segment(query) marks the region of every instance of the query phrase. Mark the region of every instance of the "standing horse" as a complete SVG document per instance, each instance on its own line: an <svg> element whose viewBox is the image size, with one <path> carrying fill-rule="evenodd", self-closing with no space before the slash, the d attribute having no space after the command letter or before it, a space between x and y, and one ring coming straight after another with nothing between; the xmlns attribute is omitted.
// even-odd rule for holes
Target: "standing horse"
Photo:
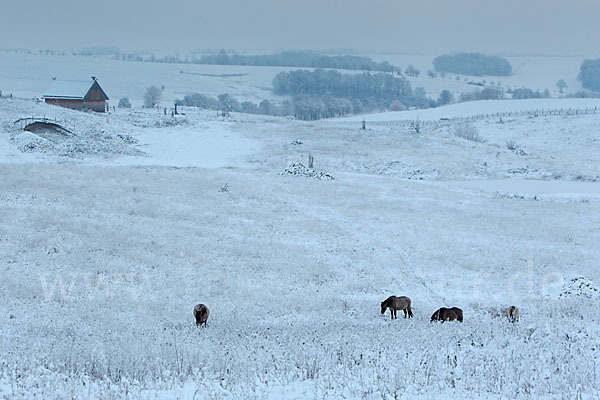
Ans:
<svg viewBox="0 0 600 400"><path fill-rule="evenodd" d="M206 325L210 312L208 308L203 304L199 304L195 306L193 310L193 314L195 318L197 326L202 324Z"/></svg>
<svg viewBox="0 0 600 400"><path fill-rule="evenodd" d="M397 319L397 310L401 310L405 312L404 313L405 318L409 317L410 319L413 315L411 308L411 301L409 297L403 296L398 297L394 296L390 296L385 300L381 304L381 314L384 314L387 308L390 308L391 319Z"/></svg>
<svg viewBox="0 0 600 400"><path fill-rule="evenodd" d="M509 322L514 323L518 322L519 318L519 311L518 307L514 306L511 306L504 310L504 315L508 318Z"/></svg>
<svg viewBox="0 0 600 400"><path fill-rule="evenodd" d="M463 322L463 311L459 308L455 307L449 308L442 307L435 312L432 316L430 322L437 321L441 321L441 322L457 320L460 322Z"/></svg>

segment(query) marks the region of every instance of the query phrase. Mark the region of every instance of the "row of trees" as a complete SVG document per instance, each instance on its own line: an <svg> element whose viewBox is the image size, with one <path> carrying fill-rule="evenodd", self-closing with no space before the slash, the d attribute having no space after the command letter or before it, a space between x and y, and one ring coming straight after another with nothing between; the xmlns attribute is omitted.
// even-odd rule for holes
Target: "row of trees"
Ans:
<svg viewBox="0 0 600 400"><path fill-rule="evenodd" d="M347 55L339 56L332 56L324 55L312 52L300 51L285 51L268 55L242 55L233 53L229 54L225 50L221 50L219 54L211 55L203 55L197 62L201 64L236 65L263 66L302 67L322 68L390 72L398 69L386 62L377 63L368 57L352 56Z"/></svg>
<svg viewBox="0 0 600 400"><path fill-rule="evenodd" d="M542 92L538 90L534 90L526 88L520 88L518 89L508 90L507 93L510 93L512 99L526 99L547 98L552 97L548 89L546 89Z"/></svg>
<svg viewBox="0 0 600 400"><path fill-rule="evenodd" d="M506 59L495 56L490 56L479 53L459 53L457 54L448 54L437 57L433 60L433 64L436 71L440 73L450 73L466 75L481 76L509 76L512 72L512 66Z"/></svg>
<svg viewBox="0 0 600 400"><path fill-rule="evenodd" d="M198 58L194 57L181 59L177 56L155 57L156 56L143 57L137 54L116 53L114 57L119 60L166 63L177 63L221 65L264 66L295 67L302 68L321 68L388 72L399 71L400 69L391 65L387 62L376 62L367 57L345 55L341 56L331 56L305 51L285 51L272 54L258 55L242 55L221 50L218 54L203 55Z"/></svg>
<svg viewBox="0 0 600 400"><path fill-rule="evenodd" d="M319 118L333 114L359 113L390 109L395 110L401 110L409 107L426 108L438 105L440 101L448 101L447 98L436 101L427 97L425 91L422 87L418 87L413 90L409 81L405 77L382 73L373 74L368 72L353 74L342 74L338 71L318 69L313 71L301 70L282 72L275 76L272 85L272 92L278 95L288 95L292 97L292 105L302 105L294 108L296 116L302 119L310 119ZM324 112L321 103L326 108Z"/></svg>
<svg viewBox="0 0 600 400"><path fill-rule="evenodd" d="M285 100L280 103L274 103L266 99L257 104L250 101L239 101L229 94L222 94L216 97L217 98L197 93L184 96L183 100L177 100L178 105L199 107L205 109L219 110L276 116L293 116L298 119L305 120L312 120L342 116L370 111L378 105L356 99L341 98L330 95L319 96L302 94L295 96L290 100Z"/></svg>
<svg viewBox="0 0 600 400"><path fill-rule="evenodd" d="M186 96L182 99L177 101L177 105L200 107L204 109L208 109L276 116L293 116L298 119L305 120L313 120L385 110L400 111L407 109L407 104L397 99L385 104L378 99L371 97L361 99L357 98L338 97L330 93L322 94L312 94L302 93L292 96L290 100L286 100L280 103L275 103L265 99L258 104L250 101L239 101L229 94L223 94L216 97L195 93ZM461 94L458 101L495 100L504 99L507 92L512 99L546 98L551 96L548 90L542 92L524 88L505 91L498 88L487 88ZM443 90L435 101L427 97L423 88L417 87L412 93L411 104L417 108L425 108L436 107L454 103L456 98L449 90Z"/></svg>
<svg viewBox="0 0 600 400"><path fill-rule="evenodd" d="M499 88L484 88L486 89L463 93L459 96L459 101L463 102L467 101L486 100L499 100L505 98L505 93L510 95L510 99L526 99L549 98L551 97L550 91L546 89L542 92L538 90L534 90L527 88L519 88L505 91Z"/></svg>
<svg viewBox="0 0 600 400"><path fill-rule="evenodd" d="M395 76L383 73L372 74L367 72L358 74L343 74L334 70L317 69L313 71L301 70L282 72L275 76L272 82L272 92L278 95L307 95L322 96L327 94L343 98L372 99L388 103L394 100L398 100L411 105L414 97L410 82L402 76Z"/></svg>
<svg viewBox="0 0 600 400"><path fill-rule="evenodd" d="M429 99L421 86L412 90L410 83L403 77L398 77L387 74L341 74L336 71L317 70L313 71L297 70L278 74L274 79L272 89L275 94L288 96L291 98L280 103L275 103L265 100L257 104L249 101L240 102L230 94L221 94L217 98L198 93L187 95L182 99L177 101L177 105L200 107L206 109L211 109L278 116L293 116L302 120L312 120L384 110L401 111L408 107L425 108L440 106L454 102L454 95L448 90L443 90L437 100Z"/></svg>

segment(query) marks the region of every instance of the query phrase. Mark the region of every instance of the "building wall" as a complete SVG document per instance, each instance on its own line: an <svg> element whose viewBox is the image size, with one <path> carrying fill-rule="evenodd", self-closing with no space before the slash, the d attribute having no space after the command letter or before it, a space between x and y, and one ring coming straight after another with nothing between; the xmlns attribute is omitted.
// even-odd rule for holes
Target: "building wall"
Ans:
<svg viewBox="0 0 600 400"><path fill-rule="evenodd" d="M91 101L100 101L104 100L103 92L98 89L91 89L88 93L86 97L86 99L88 99Z"/></svg>
<svg viewBox="0 0 600 400"><path fill-rule="evenodd" d="M97 112L105 112L106 105L104 100L93 101L91 100L87 101L87 100L59 99L52 99L46 98L45 101L48 104L56 105L67 108L77 110L91 110Z"/></svg>

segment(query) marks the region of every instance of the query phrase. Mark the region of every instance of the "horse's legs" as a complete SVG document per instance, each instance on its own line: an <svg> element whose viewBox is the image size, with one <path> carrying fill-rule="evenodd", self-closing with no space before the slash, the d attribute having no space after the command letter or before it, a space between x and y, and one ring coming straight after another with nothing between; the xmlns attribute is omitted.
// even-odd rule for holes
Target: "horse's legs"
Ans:
<svg viewBox="0 0 600 400"><path fill-rule="evenodd" d="M392 319L396 319L397 317L397 313L396 309L391 309L392 311Z"/></svg>
<svg viewBox="0 0 600 400"><path fill-rule="evenodd" d="M407 313L408 315L406 307L403 311L404 313L404 317L406 320L407 317Z"/></svg>

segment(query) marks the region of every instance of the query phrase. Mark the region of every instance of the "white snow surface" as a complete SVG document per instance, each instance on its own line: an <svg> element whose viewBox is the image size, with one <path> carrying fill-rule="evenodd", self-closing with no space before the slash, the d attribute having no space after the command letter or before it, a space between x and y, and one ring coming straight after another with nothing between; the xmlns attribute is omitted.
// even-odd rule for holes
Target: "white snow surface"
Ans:
<svg viewBox="0 0 600 400"><path fill-rule="evenodd" d="M364 120L368 122L401 121L419 119L425 121L432 121L444 118L450 119L459 118L465 118L493 114L524 113L539 114L543 111L552 110L560 110L564 113L587 110L591 112L595 109L600 115L600 99L527 99L523 100L490 100L458 103L436 108L389 112L353 116L339 119L356 122Z"/></svg>
<svg viewBox="0 0 600 400"><path fill-rule="evenodd" d="M456 75L449 73L445 80L440 77L434 79L426 78L427 70L433 70L433 59L438 55L412 54L372 54L372 59L379 61L387 61L391 64L401 66L404 70L408 65L412 65L421 71L420 81L438 81L437 85L452 91L454 84L463 85L470 88L469 92L477 87L464 84L464 80L479 82L485 80L488 85L492 82L503 87L518 88L524 87L543 92L546 88L555 96L559 95L556 84L561 79L567 83L569 92L575 92L581 89L581 85L577 78L581 65L585 58L581 56L523 55L500 55L511 63L514 72L509 76L505 77L489 76L485 77L460 75L461 82L455 82ZM416 83L412 83L416 86L424 86ZM468 91L459 88L460 92Z"/></svg>
<svg viewBox="0 0 600 400"><path fill-rule="evenodd" d="M236 114L223 119L214 113L185 108L177 117L137 108L102 114L76 112L29 101L2 98L0 106L0 398L274 399L589 398L600 396L598 335L600 210L598 191L600 114L552 114L522 113L499 120L496 115L470 120L483 139L480 143L462 139L452 133L461 120L427 124L417 133L405 124L372 121L364 132L356 121L339 120L310 122ZM504 112L512 106L528 111L541 105L509 101L457 104L456 117ZM380 302L390 295L410 296L415 318L394 320L380 312ZM72 131L73 135L22 132L21 117L52 118ZM463 308L464 323L429 323L430 315L441 306ZM202 302L212 310L207 327L195 327L191 309ZM591 109L589 100L554 100L550 108ZM496 311L511 305L520 307L520 323L511 324ZM434 121L454 108L448 107L423 120ZM310 179L328 173L334 180ZM507 149L506 141L516 141L516 150ZM309 155L314 157L314 168L306 168Z"/></svg>
<svg viewBox="0 0 600 400"><path fill-rule="evenodd" d="M51 84L53 77L63 80L87 80L94 75L115 106L121 97L128 97L134 106L141 106L146 88L152 86L165 87L161 103L165 105L172 105L174 100L183 98L185 94L198 93L215 96L226 92L244 100L259 102L263 99L282 100L282 97L273 95L270 90L272 79L280 72L300 68L173 64L117 61L102 57L85 57L66 55L21 54L10 51L0 50L0 90L25 98L41 97ZM483 89L467 82L481 82L485 79L487 87L501 85L504 89L525 87L542 91L548 89L553 97L561 96L556 87L557 81L562 79L568 83L567 92L575 92L582 89L576 77L584 57L519 56L507 58L513 66L513 74L508 77L487 77L461 76L458 82L455 75L449 74L446 79L426 77L427 70L433 70L432 60L436 57L428 55L376 55L368 55L378 61L387 61L404 69L410 64L421 70L420 77L407 77L413 87L423 87L429 97L436 99L442 90L448 90L456 95ZM343 73L357 73L351 71L339 70Z"/></svg>

